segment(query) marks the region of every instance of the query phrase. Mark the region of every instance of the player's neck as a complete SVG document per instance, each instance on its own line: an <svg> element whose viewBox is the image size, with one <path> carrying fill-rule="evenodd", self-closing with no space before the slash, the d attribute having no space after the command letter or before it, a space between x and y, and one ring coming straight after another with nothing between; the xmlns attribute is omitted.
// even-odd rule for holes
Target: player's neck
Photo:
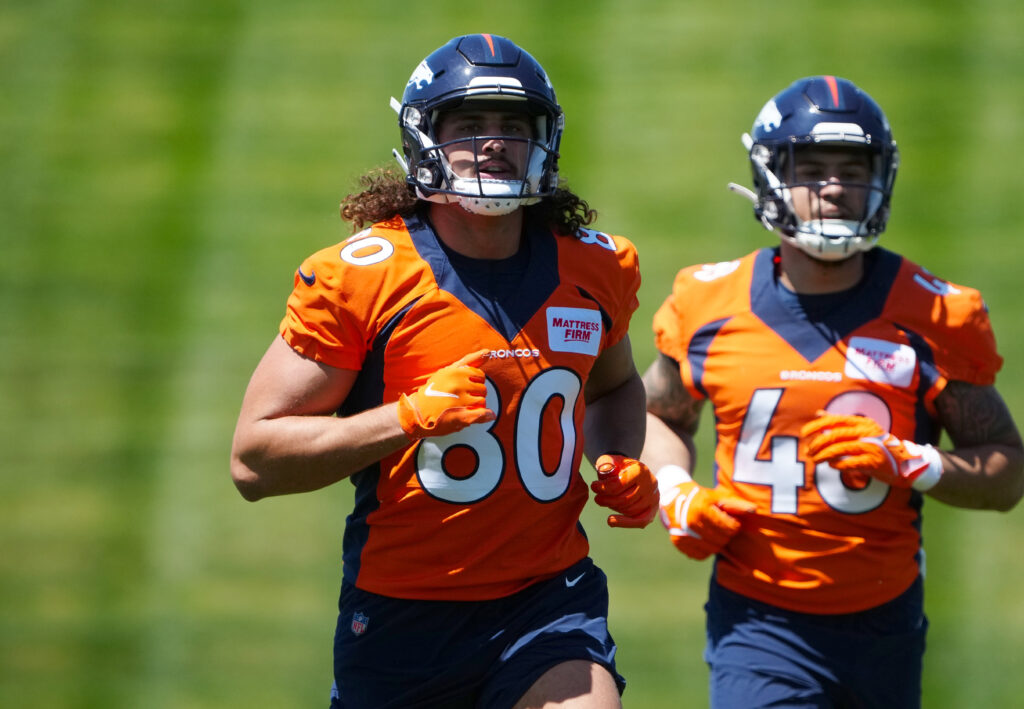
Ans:
<svg viewBox="0 0 1024 709"><path fill-rule="evenodd" d="M793 245L783 242L780 249L779 280L785 287L797 293L807 295L834 293L850 289L859 283L864 273L864 253L859 253L840 261L822 261L809 256Z"/></svg>
<svg viewBox="0 0 1024 709"><path fill-rule="evenodd" d="M523 220L523 209L518 209L508 215L496 216L479 215L468 212L458 205L432 203L430 209L429 216L435 231L440 239L450 248L456 252L468 257L480 259L502 259L510 257L517 253L522 236Z"/></svg>

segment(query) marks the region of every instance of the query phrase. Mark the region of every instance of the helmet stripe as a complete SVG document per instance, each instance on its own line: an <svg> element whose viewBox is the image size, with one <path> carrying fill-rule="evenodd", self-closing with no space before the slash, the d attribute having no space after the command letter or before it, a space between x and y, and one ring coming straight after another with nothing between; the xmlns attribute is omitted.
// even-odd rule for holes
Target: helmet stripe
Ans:
<svg viewBox="0 0 1024 709"><path fill-rule="evenodd" d="M830 89L832 95L833 105L835 108L839 108L839 98L838 85L835 76L828 75L823 77Z"/></svg>
<svg viewBox="0 0 1024 709"><path fill-rule="evenodd" d="M480 36L484 37L489 47L491 52L491 56L494 57L495 55L495 50L494 45L491 34L483 34Z"/></svg>

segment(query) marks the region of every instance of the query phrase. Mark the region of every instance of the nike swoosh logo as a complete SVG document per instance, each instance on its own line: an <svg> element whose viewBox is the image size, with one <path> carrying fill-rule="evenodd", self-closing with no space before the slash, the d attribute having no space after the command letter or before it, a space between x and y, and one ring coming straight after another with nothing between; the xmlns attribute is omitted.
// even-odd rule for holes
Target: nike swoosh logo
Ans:
<svg viewBox="0 0 1024 709"><path fill-rule="evenodd" d="M570 588L574 586L585 576L586 572L582 573L574 579L565 578L566 587L570 587Z"/></svg>
<svg viewBox="0 0 1024 709"><path fill-rule="evenodd" d="M307 286L313 286L315 282L316 278L315 271L311 272L311 274L307 276L300 267L298 270L298 273L300 277Z"/></svg>
<svg viewBox="0 0 1024 709"><path fill-rule="evenodd" d="M438 397L444 397L459 398L457 394L435 390L433 387L433 382L430 382L427 387L424 391L425 395L429 396Z"/></svg>

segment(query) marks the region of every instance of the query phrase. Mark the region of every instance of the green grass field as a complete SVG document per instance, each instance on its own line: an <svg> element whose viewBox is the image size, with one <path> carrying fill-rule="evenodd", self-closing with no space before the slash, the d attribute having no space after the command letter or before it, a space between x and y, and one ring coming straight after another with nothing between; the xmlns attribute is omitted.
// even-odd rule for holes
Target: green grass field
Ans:
<svg viewBox="0 0 1024 709"><path fill-rule="evenodd" d="M0 586L0 705L163 709L326 706L343 520L350 507L349 485L250 506L237 495L227 474L231 433L247 378L276 330L295 268L305 255L348 234L336 206L366 168L387 163L398 136L389 103L422 57L455 34L484 31L510 36L547 67L567 114L562 174L600 213L599 228L629 236L638 246L645 280L631 334L640 367L652 360L649 321L677 269L692 262L726 260L773 241L724 184L750 179L740 138L766 99L799 76L832 72L860 83L886 108L903 156L886 245L928 265L937 275L984 289L1006 363L998 385L1017 416L1024 418L1024 308L1020 304L1020 155L1024 109L1024 49L1017 0L868 0L855 5L802 2L526 1L483 11L461 3L167 0L12 0L0 5ZM1024 515L956 511L930 501L925 507L930 631L924 694L926 708L1011 707L1024 702L1024 606L1019 599L1024 579ZM706 702L702 607L709 565L687 561L669 546L661 530L608 530L596 509L585 517L596 557L612 579L612 619L630 709L700 706Z"/></svg>

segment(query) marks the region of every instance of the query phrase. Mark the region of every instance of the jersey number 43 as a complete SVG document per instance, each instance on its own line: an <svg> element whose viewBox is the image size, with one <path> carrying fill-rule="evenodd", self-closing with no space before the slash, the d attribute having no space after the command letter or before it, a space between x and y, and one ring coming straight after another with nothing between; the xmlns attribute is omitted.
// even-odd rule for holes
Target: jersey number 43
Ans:
<svg viewBox="0 0 1024 709"><path fill-rule="evenodd" d="M771 512L777 514L798 514L798 493L805 485L805 462L798 456L798 440L795 436L769 435L773 418L785 391L781 388L756 389L750 400L735 453L733 476L735 482L771 487ZM820 463L814 469L814 483L823 501L837 511L848 514L860 514L874 509L882 504L889 492L889 485L872 477L864 487L857 488L846 485L840 472L826 463ZM832 400L826 408L829 413L867 415L877 421L885 430L889 430L891 422L888 408L878 395L860 391L844 393ZM765 444L770 452L770 458L758 457Z"/></svg>

